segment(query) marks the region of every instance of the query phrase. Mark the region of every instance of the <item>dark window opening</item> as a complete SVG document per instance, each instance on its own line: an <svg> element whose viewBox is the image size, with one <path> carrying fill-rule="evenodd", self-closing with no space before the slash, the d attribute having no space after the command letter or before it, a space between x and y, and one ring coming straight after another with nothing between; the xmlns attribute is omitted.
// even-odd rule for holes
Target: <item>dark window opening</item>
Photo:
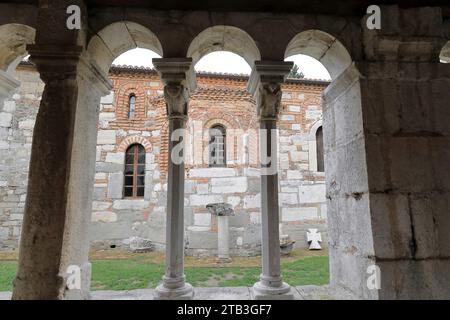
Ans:
<svg viewBox="0 0 450 320"><path fill-rule="evenodd" d="M316 134L316 144L317 164L317 171L320 172L324 172L324 156L323 137L323 133L322 126L321 126L317 129Z"/></svg>

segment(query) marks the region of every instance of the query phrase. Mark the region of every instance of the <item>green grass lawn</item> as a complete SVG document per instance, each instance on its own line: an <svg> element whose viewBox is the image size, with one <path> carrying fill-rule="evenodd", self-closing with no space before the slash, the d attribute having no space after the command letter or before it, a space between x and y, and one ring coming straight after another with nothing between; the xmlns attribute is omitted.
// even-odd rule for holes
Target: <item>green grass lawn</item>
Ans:
<svg viewBox="0 0 450 320"><path fill-rule="evenodd" d="M138 256L126 259L92 260L92 290L127 290L154 287L159 283L164 272L164 265L153 261L144 256ZM186 278L194 286L200 287L251 286L257 281L260 273L260 267L256 266L189 266L185 267ZM312 256L300 258L296 260L282 261L282 272L285 281L292 285L302 285L311 284L320 285L327 284L329 279L328 256ZM0 261L0 291L10 291L12 280L16 273L17 261Z"/></svg>

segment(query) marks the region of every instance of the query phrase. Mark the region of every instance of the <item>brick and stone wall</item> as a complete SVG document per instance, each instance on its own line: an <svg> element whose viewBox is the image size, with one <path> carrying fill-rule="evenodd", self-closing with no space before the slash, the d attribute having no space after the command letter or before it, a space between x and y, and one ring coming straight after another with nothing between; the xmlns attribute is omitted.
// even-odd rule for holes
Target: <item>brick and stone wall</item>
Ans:
<svg viewBox="0 0 450 320"><path fill-rule="evenodd" d="M16 72L15 78L21 82L21 86L17 89L15 93L0 106L0 250L17 248L18 244L25 203L29 160L30 158L32 137L34 124L40 101L43 88L43 83L39 80L39 75L31 66L21 66L20 71Z"/></svg>
<svg viewBox="0 0 450 320"><path fill-rule="evenodd" d="M92 248L99 249L126 247L134 236L149 239L157 249L163 250L165 241L165 218L167 195L167 122L165 105L162 95L162 84L154 70L114 66L109 74L114 88L110 95L101 99L91 231ZM235 255L252 255L260 253L260 184L258 164L258 126L255 103L246 90L247 76L200 73L197 77L198 87L190 100L186 142L185 222L186 253L194 255L215 254L217 249L217 220L205 208L206 204L214 202L226 202L233 205L236 215L230 218L230 239L231 253ZM306 230L313 227L321 230L326 246L326 213L324 173L317 171L315 131L321 126L322 108L321 93L328 83L308 80L289 80L283 87L282 109L279 124L279 148L280 212L282 233L290 235L298 247L306 247ZM0 249L10 249L17 247L25 196L29 155L34 120L43 86L31 65L23 64L18 68L17 77L23 83L13 98L5 102L1 112L0 135ZM125 151L134 143L140 143L146 151L145 196L132 199L123 197L123 178ZM211 168L202 156L208 145L208 128L216 124L222 124L227 130L227 166L223 168ZM128 98L131 93L136 94L136 117L128 120Z"/></svg>

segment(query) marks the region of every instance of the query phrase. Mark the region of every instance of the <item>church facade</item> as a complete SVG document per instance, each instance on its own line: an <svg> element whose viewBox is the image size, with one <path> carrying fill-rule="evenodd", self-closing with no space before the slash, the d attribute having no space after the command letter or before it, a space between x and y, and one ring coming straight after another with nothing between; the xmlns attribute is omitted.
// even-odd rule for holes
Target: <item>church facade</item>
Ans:
<svg viewBox="0 0 450 320"><path fill-rule="evenodd" d="M129 249L132 242L164 251L167 195L168 123L162 83L157 73L152 69L113 65L109 75L114 87L110 94L101 99L98 129L95 178L90 236L92 249ZM190 98L185 136L185 181L184 190L185 248L188 255L217 255L217 217L206 209L207 204L224 202L232 205L234 212L229 221L230 254L235 255L258 255L261 249L261 205L259 155L259 128L255 102L246 89L248 75L220 74L201 72L197 74L197 88ZM322 92L329 83L321 80L289 79L283 85L282 107L278 122L278 157L280 233L295 241L295 247L308 247L306 231L314 227L322 233L323 246L327 246L327 215L325 191L322 136ZM17 67L16 76L21 82L21 86L11 98L3 104L0 143L2 151L0 160L0 250L12 250L18 247L26 193L28 166L34 121L41 97L43 86L32 64L25 62Z"/></svg>

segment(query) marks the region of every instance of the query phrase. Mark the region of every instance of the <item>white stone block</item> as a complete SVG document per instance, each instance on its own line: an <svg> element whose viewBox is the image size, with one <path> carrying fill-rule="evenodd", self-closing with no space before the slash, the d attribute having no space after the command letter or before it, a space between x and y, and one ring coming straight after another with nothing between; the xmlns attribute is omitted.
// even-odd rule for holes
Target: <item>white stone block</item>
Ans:
<svg viewBox="0 0 450 320"><path fill-rule="evenodd" d="M303 176L301 172L297 170L287 170L287 179L294 179L292 180L296 179L298 180L303 179Z"/></svg>
<svg viewBox="0 0 450 320"><path fill-rule="evenodd" d="M250 215L250 222L253 224L261 224L261 213L259 212L251 212Z"/></svg>
<svg viewBox="0 0 450 320"><path fill-rule="evenodd" d="M223 196L219 195L190 195L189 197L189 201L191 206L205 206L210 203L216 203L223 202Z"/></svg>
<svg viewBox="0 0 450 320"><path fill-rule="evenodd" d="M125 155L124 152L120 152L114 153L108 152L106 156L106 158L105 162L113 163L122 164L124 163L124 159Z"/></svg>
<svg viewBox="0 0 450 320"><path fill-rule="evenodd" d="M280 120L283 121L293 121L295 120L295 116L293 115L282 115Z"/></svg>
<svg viewBox="0 0 450 320"><path fill-rule="evenodd" d="M33 130L35 124L35 120L27 119L29 120L20 121L18 124L19 129L26 130Z"/></svg>
<svg viewBox="0 0 450 320"><path fill-rule="evenodd" d="M191 169L189 172L189 176L193 178L212 177L232 177L236 176L236 172L235 169L231 168L217 168L213 167L215 168L203 168Z"/></svg>
<svg viewBox="0 0 450 320"><path fill-rule="evenodd" d="M148 207L149 203L148 201L142 200L141 199L137 200L126 199L124 200L115 200L113 203L113 209L120 210L142 210Z"/></svg>
<svg viewBox="0 0 450 320"><path fill-rule="evenodd" d="M241 201L241 198L236 196L229 196L228 198L227 196L227 201L225 201L233 206L233 208L239 205Z"/></svg>
<svg viewBox="0 0 450 320"><path fill-rule="evenodd" d="M101 112L99 115L99 120L102 121L112 121L116 119L115 113L111 112Z"/></svg>
<svg viewBox="0 0 450 320"><path fill-rule="evenodd" d="M289 105L288 108L289 111L294 112L299 112L301 111L301 107L297 105Z"/></svg>
<svg viewBox="0 0 450 320"><path fill-rule="evenodd" d="M117 214L113 212L109 211L97 211L92 213L91 221L94 222L107 222L105 223L113 222L117 221Z"/></svg>
<svg viewBox="0 0 450 320"><path fill-rule="evenodd" d="M209 213L202 213L198 214L194 214L194 224L198 226L210 226L211 224L211 214Z"/></svg>
<svg viewBox="0 0 450 320"><path fill-rule="evenodd" d="M114 91L111 91L108 95L101 97L100 103L103 104L113 104L114 98Z"/></svg>
<svg viewBox="0 0 450 320"><path fill-rule="evenodd" d="M318 203L325 202L326 200L326 189L325 184L315 184L313 185L307 185L299 186L299 203L303 204L304 203Z"/></svg>
<svg viewBox="0 0 450 320"><path fill-rule="evenodd" d="M291 127L292 130L297 130L297 131L301 130L301 125L299 124L292 124Z"/></svg>
<svg viewBox="0 0 450 320"><path fill-rule="evenodd" d="M92 203L92 210L97 211L103 211L109 209L111 207L111 203L110 202L94 201Z"/></svg>
<svg viewBox="0 0 450 320"><path fill-rule="evenodd" d="M212 193L242 193L247 191L247 177L235 177L231 178L211 178Z"/></svg>
<svg viewBox="0 0 450 320"><path fill-rule="evenodd" d="M14 113L14 112L16 108L16 104L14 100L8 100L10 101L5 101L4 104L3 109L5 112Z"/></svg>
<svg viewBox="0 0 450 320"><path fill-rule="evenodd" d="M260 175L260 169L258 168L246 167L248 168L244 168L244 175L246 176L259 177Z"/></svg>
<svg viewBox="0 0 450 320"><path fill-rule="evenodd" d="M12 117L12 113L0 112L0 127L7 127L7 128L11 127Z"/></svg>
<svg viewBox="0 0 450 320"><path fill-rule="evenodd" d="M294 205L298 204L298 198L296 193L279 193L279 200L281 205Z"/></svg>
<svg viewBox="0 0 450 320"><path fill-rule="evenodd" d="M254 195L245 196L244 201L244 208L247 209L256 208L260 208L261 206L261 196L259 192L258 194Z"/></svg>
<svg viewBox="0 0 450 320"><path fill-rule="evenodd" d="M115 130L100 130L98 131L97 144L101 145L110 144L115 144L116 142L116 134Z"/></svg>
<svg viewBox="0 0 450 320"><path fill-rule="evenodd" d="M304 161L308 161L309 158L308 153L309 152L303 151L291 151L290 153L291 161L296 162Z"/></svg>
<svg viewBox="0 0 450 320"><path fill-rule="evenodd" d="M209 184L207 183L202 183L197 185L197 193L200 194L208 194L209 192Z"/></svg>
<svg viewBox="0 0 450 320"><path fill-rule="evenodd" d="M317 210L317 208L311 207L300 207L298 208L282 208L282 222L290 222L297 221L310 220L314 220L318 219Z"/></svg>

